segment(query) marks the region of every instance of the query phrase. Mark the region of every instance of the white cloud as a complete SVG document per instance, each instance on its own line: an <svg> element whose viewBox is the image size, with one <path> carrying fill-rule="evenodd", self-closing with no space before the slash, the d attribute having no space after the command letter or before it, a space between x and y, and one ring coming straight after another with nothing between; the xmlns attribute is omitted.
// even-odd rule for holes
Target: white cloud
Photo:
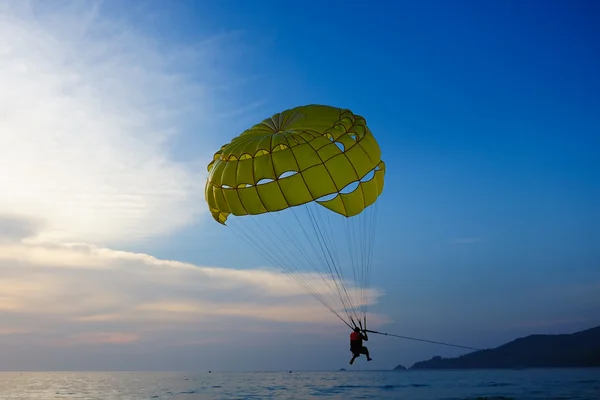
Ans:
<svg viewBox="0 0 600 400"><path fill-rule="evenodd" d="M45 244L24 241L0 244L0 269L4 275L0 283L0 312L3 322L2 335L28 332L39 338L49 335L59 335L61 341L68 340L90 342L125 343L143 339L157 331L209 331L216 327L245 331L249 321L256 326L269 322L311 324L316 323L325 326L339 326L341 322L296 284L288 275L268 270L239 270L199 266L173 261L161 260L145 254L137 254L86 245L67 245ZM371 315L372 327L384 321L381 316ZM374 300L380 295L373 290L370 295Z"/></svg>
<svg viewBox="0 0 600 400"><path fill-rule="evenodd" d="M149 236L166 234L192 221L205 210L203 191L205 167L198 163L186 164L169 159L168 139L193 123L203 121L211 114L217 112L219 100L211 97L211 89L227 78L222 65L218 70L211 65L227 45L228 35L222 35L192 47L172 48L135 33L131 28L103 18L97 6L54 3L52 12L45 2L18 2L0 4L0 171L0 213L36 219L43 228L40 232L44 240L71 241L111 244L141 240ZM195 140L202 140L207 130L199 130ZM193 65L194 79L185 74Z"/></svg>

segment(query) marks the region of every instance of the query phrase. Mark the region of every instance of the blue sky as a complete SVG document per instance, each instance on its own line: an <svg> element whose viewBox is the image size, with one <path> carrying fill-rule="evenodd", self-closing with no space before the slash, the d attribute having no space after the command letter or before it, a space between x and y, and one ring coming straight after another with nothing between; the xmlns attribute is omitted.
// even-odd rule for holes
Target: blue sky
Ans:
<svg viewBox="0 0 600 400"><path fill-rule="evenodd" d="M1 205L0 265L12 290L0 298L0 311L10 324L0 330L0 345L9 356L0 368L44 369L62 363L59 369L146 368L150 359L157 369L199 368L224 369L321 369L347 367L347 331L338 321L310 297L288 297L287 281L279 275L257 275L267 261L209 217L203 195L206 166L215 150L248 127L283 109L314 102L348 108L365 117L380 144L387 167L385 190L379 202L378 243L371 284L385 293L371 309L391 320L380 331L489 348L526 334L569 332L600 324L600 83L599 6L593 2L346 2L144 1L103 1L93 7L62 2L9 2L0 6L0 86L8 88L1 127L0 167L13 172L1 182L11 195ZM460 355L460 350L372 335L373 362L355 367L385 369L439 355ZM49 290L43 316L30 317L40 306L42 290ZM281 288L263 298L265 281ZM78 349L65 359L64 345Z"/></svg>

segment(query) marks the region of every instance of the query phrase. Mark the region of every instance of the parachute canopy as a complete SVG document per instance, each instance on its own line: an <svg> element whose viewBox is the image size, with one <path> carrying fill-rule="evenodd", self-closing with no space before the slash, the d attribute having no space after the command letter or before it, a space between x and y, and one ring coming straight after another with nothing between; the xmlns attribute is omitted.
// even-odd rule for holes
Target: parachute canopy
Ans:
<svg viewBox="0 0 600 400"><path fill-rule="evenodd" d="M307 105L293 108L274 115L253 126L220 148L208 166L209 175L206 183L205 194L210 212L217 222L231 227L254 247L287 272L320 301L349 325L366 324L366 293L371 261L376 212L367 213L383 191L385 166L381 158L381 151L364 118L348 110L324 105ZM347 282L343 272L346 264L352 264L354 283ZM347 312L348 320L341 317L336 302ZM320 268L325 272L321 275L315 275L313 270ZM231 215L237 217L232 224ZM334 227L336 222L342 226Z"/></svg>
<svg viewBox="0 0 600 400"><path fill-rule="evenodd" d="M250 128L221 148L207 168L210 173L206 187L206 199L214 218L222 224L230 213L239 216L273 212L315 201L333 211L348 217L356 215L375 201L383 190L384 167L379 146L366 124L365 119L349 111L327 106L312 105L294 108L275 115ZM346 193L341 192L354 183L361 189ZM375 178L365 182L359 182L370 173L374 173ZM327 194L340 194L330 199L323 199Z"/></svg>

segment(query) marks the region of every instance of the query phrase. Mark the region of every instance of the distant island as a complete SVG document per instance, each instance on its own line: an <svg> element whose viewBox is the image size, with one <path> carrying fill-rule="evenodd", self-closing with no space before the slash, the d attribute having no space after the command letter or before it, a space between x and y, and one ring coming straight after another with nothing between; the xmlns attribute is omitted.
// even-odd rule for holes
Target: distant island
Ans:
<svg viewBox="0 0 600 400"><path fill-rule="evenodd" d="M600 326L571 334L537 334L517 339L493 349L489 349L472 352L456 358L444 358L437 356L429 360L415 363L410 369L484 369L498 368L503 369L528 368L553 368L576 367L600 367ZM393 369L406 369L400 365Z"/></svg>

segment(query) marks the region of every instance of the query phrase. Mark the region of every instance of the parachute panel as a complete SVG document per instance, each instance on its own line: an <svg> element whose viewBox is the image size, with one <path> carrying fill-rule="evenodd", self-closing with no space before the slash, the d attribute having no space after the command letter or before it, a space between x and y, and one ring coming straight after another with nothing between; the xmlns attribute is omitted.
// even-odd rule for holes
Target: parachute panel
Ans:
<svg viewBox="0 0 600 400"><path fill-rule="evenodd" d="M275 211L279 211L290 207L286 200L277 181L273 181L268 183L257 186L259 196L266 210L270 212Z"/></svg>
<svg viewBox="0 0 600 400"><path fill-rule="evenodd" d="M337 192L337 189L333 180L325 166L321 164L310 168L303 172L302 173L309 190L314 198L312 199L317 199L323 196Z"/></svg>
<svg viewBox="0 0 600 400"><path fill-rule="evenodd" d="M272 162L274 169L275 175L279 178L286 172L293 171L297 173L300 169L296 160L293 155L292 151L288 148L285 149L272 154Z"/></svg>
<svg viewBox="0 0 600 400"><path fill-rule="evenodd" d="M298 164L299 171L304 171L314 166L323 163L319 156L314 150L309 143L304 143L297 146L291 148L294 157Z"/></svg>
<svg viewBox="0 0 600 400"><path fill-rule="evenodd" d="M238 190L232 189L222 189L225 200L232 214L237 215L243 215L247 212L241 201Z"/></svg>
<svg viewBox="0 0 600 400"><path fill-rule="evenodd" d="M353 166L357 174L362 177L369 172L372 168L372 162L368 154L359 142L345 152L346 156Z"/></svg>
<svg viewBox="0 0 600 400"><path fill-rule="evenodd" d="M246 213L236 214L241 216L246 214L255 215L267 212L266 208L263 204L258 192L257 187L253 186L236 190L239 194L240 198Z"/></svg>
<svg viewBox="0 0 600 400"><path fill-rule="evenodd" d="M344 154L339 155L334 157L325 162L325 166L327 169L329 174L333 179L338 193L340 191L351 183L356 181L359 179L352 164Z"/></svg>
<svg viewBox="0 0 600 400"><path fill-rule="evenodd" d="M278 182L285 196L287 201L290 206L296 206L310 202L314 199L304 181L304 178L302 174L296 174L284 179L280 179Z"/></svg>

